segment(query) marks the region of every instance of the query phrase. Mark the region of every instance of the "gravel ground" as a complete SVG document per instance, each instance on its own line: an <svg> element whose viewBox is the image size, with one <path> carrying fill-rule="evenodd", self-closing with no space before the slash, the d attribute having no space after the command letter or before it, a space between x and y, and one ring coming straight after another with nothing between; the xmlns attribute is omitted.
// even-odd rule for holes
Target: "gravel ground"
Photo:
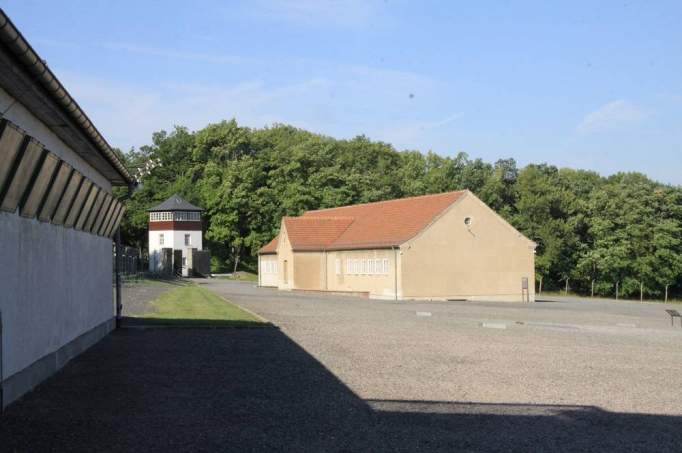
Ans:
<svg viewBox="0 0 682 453"><path fill-rule="evenodd" d="M206 330L180 329L120 330L104 339L24 399L10 407L0 421L0 451L521 451L679 451L682 444L682 414L680 362L682 355L682 328L671 329L660 305L594 306L575 302L532 305L479 303L411 303L306 295L254 288L252 284L226 281L206 281L210 288L278 324L282 328ZM483 322L507 328L483 328ZM417 310L432 316L417 316Z"/></svg>
<svg viewBox="0 0 682 453"><path fill-rule="evenodd" d="M319 360L364 400L397 400L459 401L492 404L559 404L595 406L606 411L682 416L682 332L678 321L671 327L666 305L657 303L561 301L532 304L495 302L397 302L344 297L318 296L259 288L244 283L206 281L211 289L274 322L282 331ZM481 327L485 323L503 329ZM432 316L418 316L416 312L428 313Z"/></svg>
<svg viewBox="0 0 682 453"><path fill-rule="evenodd" d="M154 313L155 308L149 303L165 293L185 283L181 280L175 281L153 280L155 281L142 281L137 283L133 282L124 284L122 291L123 316L133 316Z"/></svg>

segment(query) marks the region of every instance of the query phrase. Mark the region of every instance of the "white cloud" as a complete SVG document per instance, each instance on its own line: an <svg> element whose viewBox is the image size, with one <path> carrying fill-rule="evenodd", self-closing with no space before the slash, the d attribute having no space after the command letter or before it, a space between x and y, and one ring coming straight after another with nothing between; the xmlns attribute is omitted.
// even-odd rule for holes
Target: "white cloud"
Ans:
<svg viewBox="0 0 682 453"><path fill-rule="evenodd" d="M257 62L260 60L238 56L230 55L210 54L197 52L177 51L177 50L143 46L122 42L109 42L101 44L102 48L112 50L123 51L139 55L166 58L176 60L183 60L210 63L213 64L241 64Z"/></svg>
<svg viewBox="0 0 682 453"><path fill-rule="evenodd" d="M285 122L301 127L310 126L303 121L284 116L274 107L281 98L290 101L320 82L316 80L279 88L268 88L256 80L228 86L210 86L194 84L161 84L153 89L61 71L62 80L112 146L127 149L150 143L153 131L169 130L175 125L185 126L192 130L202 128L208 124L235 117L243 125L260 127L277 122Z"/></svg>
<svg viewBox="0 0 682 453"><path fill-rule="evenodd" d="M439 120L428 121L420 120L415 120L401 121L378 130L375 136L370 137L395 144L401 148L420 148L425 135L436 129L440 128L456 121L464 116L460 113L455 113Z"/></svg>
<svg viewBox="0 0 682 453"><path fill-rule="evenodd" d="M578 132L583 133L599 132L636 123L643 119L645 114L640 107L626 100L615 100L604 105L592 112L588 113L577 127Z"/></svg>
<svg viewBox="0 0 682 453"><path fill-rule="evenodd" d="M428 117L424 106L440 98L445 89L442 83L421 75L413 73L320 61L307 61L305 66L310 68L309 75L296 78L289 82L266 83L257 79L245 80L239 83L201 83L172 81L150 85L133 81L127 83L89 75L59 70L60 78L111 144L122 149L149 144L153 131L169 130L175 125L182 125L194 130L224 119L236 118L240 124L253 127L261 127L275 123L285 123L341 138L364 134L403 146L412 146L427 130L437 128L456 120L459 116L450 116L434 121L414 121L409 119ZM409 98L409 93L416 93L414 98Z"/></svg>

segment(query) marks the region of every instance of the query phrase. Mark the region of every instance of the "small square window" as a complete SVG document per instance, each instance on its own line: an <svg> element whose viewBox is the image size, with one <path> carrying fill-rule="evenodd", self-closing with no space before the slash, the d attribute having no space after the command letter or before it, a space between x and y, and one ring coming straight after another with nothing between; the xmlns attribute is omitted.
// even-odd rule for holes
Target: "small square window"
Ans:
<svg viewBox="0 0 682 453"><path fill-rule="evenodd" d="M189 234L185 234L184 237L184 242L185 246L190 246L191 244L191 235Z"/></svg>
<svg viewBox="0 0 682 453"><path fill-rule="evenodd" d="M164 234L159 234L159 245L164 245Z"/></svg>

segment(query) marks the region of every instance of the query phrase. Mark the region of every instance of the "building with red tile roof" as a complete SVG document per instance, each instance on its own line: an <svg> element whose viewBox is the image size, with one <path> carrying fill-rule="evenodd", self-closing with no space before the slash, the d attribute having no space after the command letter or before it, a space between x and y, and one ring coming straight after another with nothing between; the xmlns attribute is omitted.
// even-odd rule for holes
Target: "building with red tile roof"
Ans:
<svg viewBox="0 0 682 453"><path fill-rule="evenodd" d="M298 217L286 217L282 219L279 235L259 250L259 284L284 289L343 292L361 294L377 298L410 299L453 299L534 300L534 243L526 238L469 191L456 191L399 199L309 211Z"/></svg>

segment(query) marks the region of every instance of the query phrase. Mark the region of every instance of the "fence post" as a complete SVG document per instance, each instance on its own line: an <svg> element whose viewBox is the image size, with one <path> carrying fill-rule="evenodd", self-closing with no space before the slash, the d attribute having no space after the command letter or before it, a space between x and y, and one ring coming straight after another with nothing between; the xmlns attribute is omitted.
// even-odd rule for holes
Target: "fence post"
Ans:
<svg viewBox="0 0 682 453"><path fill-rule="evenodd" d="M122 305L121 292L121 285L120 266L119 262L121 258L121 252L122 248L121 245L120 228L116 231L115 248L116 252L115 267L115 273L116 295L116 328L120 328L121 326Z"/></svg>
<svg viewBox="0 0 682 453"><path fill-rule="evenodd" d="M595 297L594 296L594 279L592 279L591 282L591 298Z"/></svg>
<svg viewBox="0 0 682 453"><path fill-rule="evenodd" d="M667 283L665 286L665 298L664 300L667 304L668 300L668 289L669 285Z"/></svg>

